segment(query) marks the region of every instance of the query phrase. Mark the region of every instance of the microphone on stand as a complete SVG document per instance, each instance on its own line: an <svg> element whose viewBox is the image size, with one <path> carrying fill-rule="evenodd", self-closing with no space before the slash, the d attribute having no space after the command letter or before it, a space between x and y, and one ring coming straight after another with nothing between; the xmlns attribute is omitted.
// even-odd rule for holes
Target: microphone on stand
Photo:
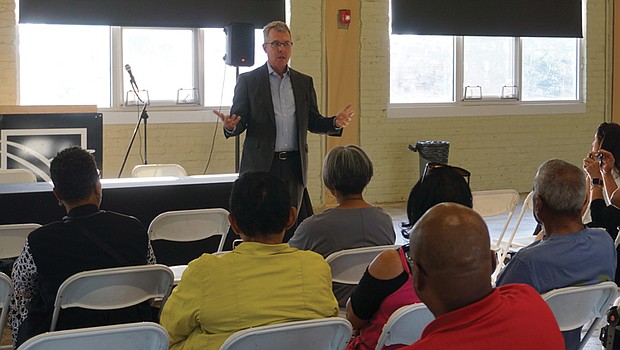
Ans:
<svg viewBox="0 0 620 350"><path fill-rule="evenodd" d="M140 113L139 117L129 144L124 158L121 167L119 171L118 176L120 178L123 170L126 163L132 146L134 142L136 136L139 130L140 125L143 120L144 124L144 159L144 164L148 164L147 157L148 153L147 142L147 121L148 117L147 108L148 101L143 101L139 94L139 89L132 73L130 65L126 63L125 69L128 73L130 78L130 82L133 91L138 101L143 104L142 110Z"/></svg>
<svg viewBox="0 0 620 350"><path fill-rule="evenodd" d="M131 68L129 64L126 64L125 67L125 69L128 73L130 77L130 83L135 87L136 91L139 91L139 89L136 82L131 70Z"/></svg>

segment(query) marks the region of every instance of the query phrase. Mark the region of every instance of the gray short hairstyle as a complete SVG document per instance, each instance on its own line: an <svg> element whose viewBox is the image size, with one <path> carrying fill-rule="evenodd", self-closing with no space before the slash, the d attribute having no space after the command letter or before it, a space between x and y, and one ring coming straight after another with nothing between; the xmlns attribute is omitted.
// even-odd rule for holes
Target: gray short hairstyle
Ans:
<svg viewBox="0 0 620 350"><path fill-rule="evenodd" d="M540 197L544 202L547 209L558 214L581 215L581 211L586 200L586 186L585 175L582 170L578 167L565 161L557 159L552 159L543 163L539 168L535 178L533 188L534 194Z"/></svg>
<svg viewBox="0 0 620 350"><path fill-rule="evenodd" d="M280 32L288 32L289 35L291 35L290 29L289 28L285 22L279 21L273 21L269 23L263 28L264 43L267 43L270 30L274 30Z"/></svg>
<svg viewBox="0 0 620 350"><path fill-rule="evenodd" d="M331 190L335 190L343 194L361 194L370 181L373 175L373 164L365 152L359 147L355 145L348 145L346 146L338 146L332 149L327 155L324 160L322 172L323 181L326 187Z"/></svg>

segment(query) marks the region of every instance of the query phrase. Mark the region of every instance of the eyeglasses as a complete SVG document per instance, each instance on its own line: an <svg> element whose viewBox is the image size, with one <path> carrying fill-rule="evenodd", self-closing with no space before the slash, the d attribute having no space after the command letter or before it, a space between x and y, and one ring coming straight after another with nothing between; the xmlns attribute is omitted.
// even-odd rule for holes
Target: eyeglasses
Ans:
<svg viewBox="0 0 620 350"><path fill-rule="evenodd" d="M278 41L273 41L269 43L265 43L264 45L270 45L275 48L278 48L282 46L286 48L293 46L293 42L291 41L280 42Z"/></svg>
<svg viewBox="0 0 620 350"><path fill-rule="evenodd" d="M403 250L405 257L406 261L411 268L414 264L414 262L410 254L410 250L411 248L409 244L405 244L407 245L403 245L401 249Z"/></svg>
<svg viewBox="0 0 620 350"><path fill-rule="evenodd" d="M414 265L418 267L418 269L423 275L428 276L428 275L424 268L417 262L415 262L410 253L410 249L409 245L407 245L402 248L404 252L405 258L410 268L410 270L413 270Z"/></svg>
<svg viewBox="0 0 620 350"><path fill-rule="evenodd" d="M445 168L449 168L452 169L462 176L467 179L466 180L468 185L470 184L470 179L471 173L465 169L458 167L452 166L445 164L437 162L431 162L426 164L421 180L423 183L427 176L431 173L433 169Z"/></svg>

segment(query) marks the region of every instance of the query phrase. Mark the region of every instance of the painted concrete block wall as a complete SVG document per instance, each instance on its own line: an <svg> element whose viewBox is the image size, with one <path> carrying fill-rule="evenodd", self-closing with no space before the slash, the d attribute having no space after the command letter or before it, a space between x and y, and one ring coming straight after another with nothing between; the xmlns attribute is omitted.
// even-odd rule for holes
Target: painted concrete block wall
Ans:
<svg viewBox="0 0 620 350"><path fill-rule="evenodd" d="M17 98L17 55L16 22L16 14L15 9L16 5L14 0L0 0L0 105L14 105Z"/></svg>
<svg viewBox="0 0 620 350"><path fill-rule="evenodd" d="M323 0L290 0L290 27L294 44L291 67L313 77L314 84L317 94L319 109L322 113L325 113L324 95L322 90L323 82L323 65L324 61L323 44L324 29L323 24ZM320 178L322 161L324 152L325 136L313 134L309 134L307 139L309 148L308 159L308 191L314 206L321 206L323 202L322 193L322 182Z"/></svg>
<svg viewBox="0 0 620 350"><path fill-rule="evenodd" d="M216 123L185 123L181 124L148 124L148 160L149 164L162 163L177 163L183 166L190 175L204 174L208 163L207 174L226 173L234 173L234 139L225 140L220 123L215 130ZM116 177L119 171L134 129L133 125L104 125L104 177ZM143 163L143 141L137 137L133 145L126 165L122 177L130 177L133 166Z"/></svg>

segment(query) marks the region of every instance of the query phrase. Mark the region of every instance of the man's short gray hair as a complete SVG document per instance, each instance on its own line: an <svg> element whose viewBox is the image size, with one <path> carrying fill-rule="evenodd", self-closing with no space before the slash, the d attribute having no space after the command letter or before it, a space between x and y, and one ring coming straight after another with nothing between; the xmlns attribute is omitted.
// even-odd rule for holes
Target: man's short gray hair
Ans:
<svg viewBox="0 0 620 350"><path fill-rule="evenodd" d="M552 159L543 163L539 168L535 178L533 188L534 194L540 197L544 202L548 210L560 214L581 215L581 211L586 200L586 188L585 175L579 167L559 159Z"/></svg>
<svg viewBox="0 0 620 350"><path fill-rule="evenodd" d="M264 42L265 43L269 42L268 41L268 37L270 30L274 30L278 32L288 32L289 35L291 35L290 29L289 28L285 22L279 21L273 21L269 23L263 28Z"/></svg>

